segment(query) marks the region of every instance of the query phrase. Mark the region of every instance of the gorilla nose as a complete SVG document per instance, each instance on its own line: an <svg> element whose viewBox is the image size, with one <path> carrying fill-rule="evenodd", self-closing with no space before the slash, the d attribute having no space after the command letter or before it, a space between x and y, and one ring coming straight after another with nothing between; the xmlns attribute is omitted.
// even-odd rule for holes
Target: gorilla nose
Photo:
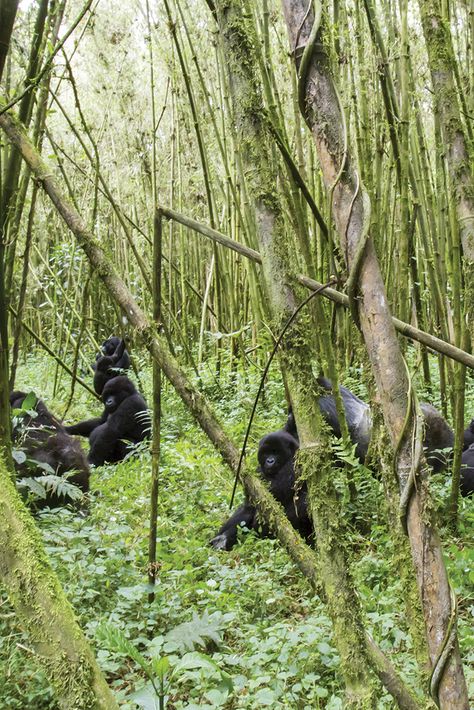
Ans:
<svg viewBox="0 0 474 710"><path fill-rule="evenodd" d="M267 457L266 461L266 465L268 466L272 466L275 464L276 458L273 456L269 456L271 457Z"/></svg>

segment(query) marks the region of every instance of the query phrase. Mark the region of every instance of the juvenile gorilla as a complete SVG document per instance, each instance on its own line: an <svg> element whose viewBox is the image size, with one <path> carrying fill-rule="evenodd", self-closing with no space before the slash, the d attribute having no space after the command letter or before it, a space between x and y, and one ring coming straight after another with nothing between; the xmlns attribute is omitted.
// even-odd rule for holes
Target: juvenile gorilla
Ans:
<svg viewBox="0 0 474 710"><path fill-rule="evenodd" d="M126 349L125 341L114 336L103 342L102 349L103 354L98 354L96 361L93 366L94 372L94 378L93 382L95 391L99 394L101 394L106 383L118 375L117 370L127 370L130 366L130 360L129 355Z"/></svg>
<svg viewBox="0 0 474 710"><path fill-rule="evenodd" d="M425 454L428 462L435 473L444 469L448 462L449 454L444 453L442 449L452 449L454 442L454 433L442 416L432 405L425 403L420 404L425 421L424 442ZM356 444L356 455L362 463L365 459L372 434L372 423L370 407L344 386L339 387L343 403L351 441ZM337 414L335 400L332 394L322 394L318 401L321 413L330 427L332 432L337 438L341 438L341 430ZM284 429L298 439L298 435L294 416L291 408ZM332 387L331 382L323 377L319 377L317 381L321 388L331 393Z"/></svg>
<svg viewBox="0 0 474 710"><path fill-rule="evenodd" d="M295 493L295 482L294 459L299 444L292 435L282 429L263 437L260 442L258 452L259 470L262 476L269 484L269 489L273 496L281 503L289 520L293 526L307 542L311 542L313 531L307 508L307 493L305 484ZM267 527L259 523L256 509L247 499L232 515L221 528L210 544L217 549L230 550L237 542L237 530L244 526L250 529L259 530L263 536L268 536L270 532Z"/></svg>
<svg viewBox="0 0 474 710"><path fill-rule="evenodd" d="M68 477L68 481L77 486L84 492L89 491L89 477L90 473L86 458L78 441L68 434L63 426L49 411L43 401L38 399L34 406L37 417L25 414L13 430L13 440L20 443L28 458L35 462L49 465L59 477L73 470L74 474ZM25 477L41 476L45 471L39 467L35 470L26 462L21 464L15 463L16 471ZM21 409L27 394L20 391L15 391L10 394L10 404L12 409ZM45 503L50 506L63 504L65 500L54 494L49 494Z"/></svg>
<svg viewBox="0 0 474 710"><path fill-rule="evenodd" d="M99 466L106 462L114 463L123 459L129 450L128 443L137 443L148 437L150 425L149 417L143 414L149 412L144 399L137 391L133 383L125 376L117 376L105 383L102 393L102 399L104 406L104 410L101 416L66 427L67 432L89 437L90 448L88 458L89 463Z"/></svg>

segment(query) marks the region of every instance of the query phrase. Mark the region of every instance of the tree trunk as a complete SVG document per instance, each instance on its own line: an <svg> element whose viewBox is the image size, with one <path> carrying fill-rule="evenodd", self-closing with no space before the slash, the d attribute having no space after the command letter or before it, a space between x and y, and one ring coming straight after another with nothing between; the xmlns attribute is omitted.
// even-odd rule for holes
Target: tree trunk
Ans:
<svg viewBox="0 0 474 710"><path fill-rule="evenodd" d="M345 125L338 96L330 72L328 58L321 43L325 35L314 25L315 19L305 0L282 0L291 46L299 73L300 104L317 147L323 178L332 198L332 210L340 238L341 248L350 270L355 265L354 277L359 288L360 298L354 300L382 403L384 418L397 454L397 472L402 492L406 490L412 469L412 438L416 436L414 416L410 416L407 421L409 382L405 364L400 351L388 306L383 282L372 241L367 234L370 210L370 204L346 145ZM438 536L432 522L431 507L426 478L422 476L408 501L407 526L424 614L429 654L434 667L442 656L441 664L435 671L435 682L439 682L439 694L434 687L431 691L442 707L459 710L468 708L467 692L455 632L455 611ZM301 52L308 42L313 45L309 52ZM443 651L451 650L445 664Z"/></svg>
<svg viewBox="0 0 474 710"><path fill-rule="evenodd" d="M10 445L9 391L8 382L8 372L9 368L8 357L8 315L6 305L5 278L5 243L3 231L1 227L3 220L2 212L0 210L0 447L9 457ZM0 81L2 76L18 5L17 0L7 0L0 3ZM0 192L0 205L2 200L2 196Z"/></svg>
<svg viewBox="0 0 474 710"><path fill-rule="evenodd" d="M114 710L118 707L96 662L90 647L81 630L57 578L49 564L43 548L38 530L16 491L3 457L0 457L0 574L22 625L28 632L30 641L39 655L44 659L44 668L55 689L60 707L66 710Z"/></svg>
<svg viewBox="0 0 474 710"><path fill-rule="evenodd" d="M469 262L471 270L474 263L474 183L472 166L459 107L459 98L454 75L454 53L448 19L443 17L442 4L439 0L419 0L419 4L434 92L435 112L439 116L444 142L439 148L445 157L455 197L455 202L464 255ZM474 312L470 309L471 333L474 333ZM472 121L472 116L465 112L465 121ZM468 291L472 291L472 270ZM471 293L471 306L474 299Z"/></svg>
<svg viewBox="0 0 474 710"><path fill-rule="evenodd" d="M12 30L18 6L18 0L3 0L0 4L0 81L2 77L9 46Z"/></svg>
<svg viewBox="0 0 474 710"><path fill-rule="evenodd" d="M308 483L321 581L333 626L334 640L341 656L341 669L345 679L347 707L361 708L375 707L375 684L370 672L370 660L367 653L360 605L354 589L344 546L346 535L332 477L331 466L323 452L330 449L328 440L324 438L318 404L318 388L314 380L311 363L315 358L308 335L307 313L291 326L281 346L281 361L297 421L300 444L298 459L304 478ZM239 0L216 0L215 7L220 36L226 57L236 134L250 195L252 195L256 214L257 235L273 324L272 331L278 334L302 298L294 275L290 271L291 259L280 200L275 185L274 159L271 153L273 138L264 110L261 87L257 78L258 62L254 29L250 17Z"/></svg>

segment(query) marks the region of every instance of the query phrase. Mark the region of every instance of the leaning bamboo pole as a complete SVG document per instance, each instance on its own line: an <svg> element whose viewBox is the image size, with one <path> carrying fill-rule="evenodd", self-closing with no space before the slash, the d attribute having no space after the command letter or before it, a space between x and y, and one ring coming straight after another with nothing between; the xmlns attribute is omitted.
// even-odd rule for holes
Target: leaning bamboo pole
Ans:
<svg viewBox="0 0 474 710"><path fill-rule="evenodd" d="M444 340L421 330L392 316L392 322L395 328L400 334L473 369L474 369L474 356ZM230 238L206 225L199 222L168 207L161 206L160 210L165 217L178 222L199 234L220 244L240 254L253 262L261 264L262 260L259 252ZM327 288L320 292L323 297L349 309L349 297L333 288ZM297 277L300 284L314 291L321 289L321 283L300 273Z"/></svg>

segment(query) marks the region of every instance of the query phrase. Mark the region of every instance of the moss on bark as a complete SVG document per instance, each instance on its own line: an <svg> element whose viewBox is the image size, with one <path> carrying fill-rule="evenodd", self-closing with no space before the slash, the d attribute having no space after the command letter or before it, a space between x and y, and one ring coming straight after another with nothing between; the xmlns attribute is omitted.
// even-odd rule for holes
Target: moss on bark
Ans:
<svg viewBox="0 0 474 710"><path fill-rule="evenodd" d="M114 710L117 705L96 662L89 645L76 621L71 607L54 572L50 567L34 522L17 493L4 460L0 456L0 574L22 625L28 633L31 642L38 654L42 657L45 670L55 689L60 706L68 710Z"/></svg>

